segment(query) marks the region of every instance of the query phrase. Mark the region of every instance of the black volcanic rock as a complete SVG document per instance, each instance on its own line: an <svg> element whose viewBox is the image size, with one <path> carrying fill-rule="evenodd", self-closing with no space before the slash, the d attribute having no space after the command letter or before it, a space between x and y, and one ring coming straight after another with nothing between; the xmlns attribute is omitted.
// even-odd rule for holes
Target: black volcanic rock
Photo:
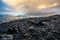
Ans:
<svg viewBox="0 0 60 40"><path fill-rule="evenodd" d="M25 19L15 20L15 21L5 22L5 23L0 24L0 31L2 34L3 35L3 32L4 32L4 34L10 34L10 35L13 35L14 38L14 40L60 40L60 15L49 16L49 17L36 17L36 18L25 18ZM10 30L9 32L8 30ZM10 29L10 28L12 28ZM2 30L3 30L3 31ZM2 32L1 31L2 31ZM12 32L13 31L13 32Z"/></svg>

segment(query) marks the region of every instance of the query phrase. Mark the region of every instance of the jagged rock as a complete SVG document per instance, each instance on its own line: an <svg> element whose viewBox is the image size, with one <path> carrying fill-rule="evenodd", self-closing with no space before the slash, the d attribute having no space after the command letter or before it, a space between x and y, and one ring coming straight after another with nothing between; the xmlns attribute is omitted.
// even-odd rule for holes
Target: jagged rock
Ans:
<svg viewBox="0 0 60 40"><path fill-rule="evenodd" d="M4 33L9 34L10 34L11 31L11 35L13 35L14 39L15 40L60 40L60 15L53 15L55 16L44 17L40 17L32 18L28 18L17 20L12 21L8 22L7 22L0 24L0 31L3 30L4 30L2 36ZM5 30L7 29L8 29L6 33ZM10 31L8 31L9 29ZM10 29L11 28L13 29ZM18 32L17 33L17 31L18 31Z"/></svg>

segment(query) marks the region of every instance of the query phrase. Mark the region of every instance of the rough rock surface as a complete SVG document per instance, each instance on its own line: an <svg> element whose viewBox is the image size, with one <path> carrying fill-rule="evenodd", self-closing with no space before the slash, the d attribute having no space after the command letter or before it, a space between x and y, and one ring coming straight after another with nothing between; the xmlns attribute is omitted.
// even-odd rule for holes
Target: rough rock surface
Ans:
<svg viewBox="0 0 60 40"><path fill-rule="evenodd" d="M0 33L1 35L6 34L8 34L13 35L14 39L15 40L60 40L60 15L56 15L47 17L42 17L30 18L22 19L8 22L0 24Z"/></svg>

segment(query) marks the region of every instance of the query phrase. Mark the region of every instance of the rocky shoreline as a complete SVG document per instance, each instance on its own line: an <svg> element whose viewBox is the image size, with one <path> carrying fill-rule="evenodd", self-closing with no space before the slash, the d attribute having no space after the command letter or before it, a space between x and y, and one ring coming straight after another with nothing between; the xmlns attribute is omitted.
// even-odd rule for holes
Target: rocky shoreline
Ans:
<svg viewBox="0 0 60 40"><path fill-rule="evenodd" d="M44 17L40 17L30 18L26 18L12 21L8 22L3 22L5 23L0 24L0 33L1 37L3 35L5 34L8 35L12 35L13 36L13 40L60 40L60 15L53 15L55 16ZM0 40L1 38L0 36Z"/></svg>

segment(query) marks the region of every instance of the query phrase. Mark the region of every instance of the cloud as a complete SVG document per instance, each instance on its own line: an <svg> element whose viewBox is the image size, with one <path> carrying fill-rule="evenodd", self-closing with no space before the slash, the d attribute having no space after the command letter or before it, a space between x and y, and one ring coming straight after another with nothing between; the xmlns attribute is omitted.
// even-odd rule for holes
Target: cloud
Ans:
<svg viewBox="0 0 60 40"><path fill-rule="evenodd" d="M3 2L7 3L11 6L16 7L21 5L22 4L28 4L32 6L34 6L37 5L35 6L40 5L50 5L54 3L58 3L59 5L59 0L3 0Z"/></svg>
<svg viewBox="0 0 60 40"><path fill-rule="evenodd" d="M50 15L54 14L52 15L56 14L60 14L60 6L57 6L53 7L41 10L33 10L32 12L32 10L28 13L25 15L34 16L45 16Z"/></svg>
<svg viewBox="0 0 60 40"><path fill-rule="evenodd" d="M1 12L0 14L5 15L17 16L20 15L25 15L25 13L21 12Z"/></svg>
<svg viewBox="0 0 60 40"><path fill-rule="evenodd" d="M53 7L58 5L58 3L54 3L50 5L45 6L47 5L39 5L37 8L41 10L42 9Z"/></svg>
<svg viewBox="0 0 60 40"><path fill-rule="evenodd" d="M29 10L39 8L40 9L52 7L56 6L60 4L59 1L60 0L4 0L2 1L6 3L15 9L19 11L19 10L23 9L22 11L24 11L24 10L28 11L29 8ZM25 6L22 6L22 8L19 6L23 5ZM18 7L19 7L19 8L18 9ZM22 9L20 9L20 8L21 8ZM28 10L26 10L26 9L27 9Z"/></svg>
<svg viewBox="0 0 60 40"><path fill-rule="evenodd" d="M41 13L44 14L44 12L48 14L49 13L55 12L55 13L59 12L59 9L60 7L59 8L55 6L60 6L60 1L60 0L4 0L2 1L6 3L10 6L13 7L15 12L22 12L28 14L28 15L33 14L38 15L40 14L41 16ZM52 7L53 7L53 8L52 9ZM55 7L57 8L54 8ZM13 12L13 14L14 14L14 13ZM17 14L18 13L16 13L16 14ZM38 13L39 14L37 14L37 13Z"/></svg>
<svg viewBox="0 0 60 40"><path fill-rule="evenodd" d="M23 1L25 0L1 0L11 6L16 7L21 4L25 2L27 0Z"/></svg>

